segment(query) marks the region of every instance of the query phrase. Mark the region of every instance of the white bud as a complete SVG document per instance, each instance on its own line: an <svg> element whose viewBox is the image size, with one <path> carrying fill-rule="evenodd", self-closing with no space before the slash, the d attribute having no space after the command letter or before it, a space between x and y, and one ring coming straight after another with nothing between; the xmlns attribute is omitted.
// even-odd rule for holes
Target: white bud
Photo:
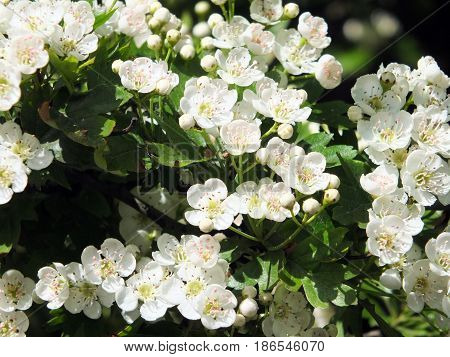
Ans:
<svg viewBox="0 0 450 357"><path fill-rule="evenodd" d="M200 43L203 50L211 50L215 48L213 41L213 38L209 36L202 38Z"/></svg>
<svg viewBox="0 0 450 357"><path fill-rule="evenodd" d="M257 291L255 287L253 286L245 286L242 291L242 296L246 298L252 298L252 299L257 295Z"/></svg>
<svg viewBox="0 0 450 357"><path fill-rule="evenodd" d="M312 198L307 198L302 204L302 208L303 212L309 215L313 215L319 211L321 207L321 205L316 199Z"/></svg>
<svg viewBox="0 0 450 357"><path fill-rule="evenodd" d="M340 194L338 190L334 189L326 189L324 195L324 204L334 204L338 202L340 198Z"/></svg>
<svg viewBox="0 0 450 357"><path fill-rule="evenodd" d="M186 60L190 60L194 58L196 53L195 50L195 48L191 45L184 45L180 50L180 55L182 59Z"/></svg>
<svg viewBox="0 0 450 357"><path fill-rule="evenodd" d="M284 6L284 16L289 19L293 19L297 17L299 15L300 9L299 11L299 6L295 3L289 3Z"/></svg>
<svg viewBox="0 0 450 357"><path fill-rule="evenodd" d="M361 108L358 106L352 106L348 109L347 113L349 120L353 122L357 122L357 121L362 119L363 118L363 114Z"/></svg>
<svg viewBox="0 0 450 357"><path fill-rule="evenodd" d="M155 11L155 12L152 17L158 20L163 24L165 24L169 21L171 17L171 13L170 12L167 8L163 7L162 7Z"/></svg>
<svg viewBox="0 0 450 357"><path fill-rule="evenodd" d="M202 38L207 36L210 35L211 31L210 27L209 26L206 22L203 21L196 24L193 28L192 32L195 37Z"/></svg>
<svg viewBox="0 0 450 357"><path fill-rule="evenodd" d="M214 224L212 220L208 218L206 218L201 221L200 220L199 228L202 232L207 233L211 232L214 228Z"/></svg>
<svg viewBox="0 0 450 357"><path fill-rule="evenodd" d="M154 31L159 30L163 24L162 23L161 21L154 17L148 21L148 23L149 27Z"/></svg>
<svg viewBox="0 0 450 357"><path fill-rule="evenodd" d="M190 27L187 25L183 23L179 28L180 32L182 36L187 35L190 33Z"/></svg>
<svg viewBox="0 0 450 357"><path fill-rule="evenodd" d="M239 314L236 314L235 323L234 321L233 326L238 327L238 328L241 327L245 326L246 321L245 317L241 314L237 313Z"/></svg>
<svg viewBox="0 0 450 357"><path fill-rule="evenodd" d="M152 16L158 9L162 8L162 4L160 2L156 1L157 2L154 2L150 4L149 12Z"/></svg>
<svg viewBox="0 0 450 357"><path fill-rule="evenodd" d="M296 201L295 196L291 193L283 193L280 198L280 202L281 206L289 210L291 210L294 208Z"/></svg>
<svg viewBox="0 0 450 357"><path fill-rule="evenodd" d="M239 310L244 317L249 318L253 318L257 313L258 309L258 305L256 301L252 298L246 298L241 302L239 306Z"/></svg>
<svg viewBox="0 0 450 357"><path fill-rule="evenodd" d="M267 292L264 292L259 295L259 301L264 305L269 305L273 300L273 295L271 293Z"/></svg>
<svg viewBox="0 0 450 357"><path fill-rule="evenodd" d="M219 23L225 21L222 15L221 15L217 13L214 13L210 15L207 22L211 29L212 29Z"/></svg>
<svg viewBox="0 0 450 357"><path fill-rule="evenodd" d="M195 126L195 121L193 116L189 114L183 114L179 119L179 125L183 130L187 130Z"/></svg>
<svg viewBox="0 0 450 357"><path fill-rule="evenodd" d="M292 126L292 125L284 123L279 126L277 131L278 135L280 138L285 140L290 139L293 135L294 130Z"/></svg>
<svg viewBox="0 0 450 357"><path fill-rule="evenodd" d="M117 74L118 73L123 62L123 61L119 59L120 60L115 60L112 64L112 71Z"/></svg>
<svg viewBox="0 0 450 357"><path fill-rule="evenodd" d="M269 151L265 148L260 148L256 153L255 157L257 162L261 164L262 165L266 165L269 157Z"/></svg>
<svg viewBox="0 0 450 357"><path fill-rule="evenodd" d="M162 47L162 40L160 36L155 34L153 34L149 36L147 40L147 44L148 48L154 51L159 51Z"/></svg>
<svg viewBox="0 0 450 357"><path fill-rule="evenodd" d="M157 95L158 94L163 96L169 94L169 91L170 93L172 87L170 81L166 78L162 78L164 79L160 79L157 83L156 88Z"/></svg>
<svg viewBox="0 0 450 357"><path fill-rule="evenodd" d="M329 177L330 177L330 181L328 187L330 189L338 189L340 185L340 181L339 177L333 174L330 174Z"/></svg>
<svg viewBox="0 0 450 357"><path fill-rule="evenodd" d="M219 6L222 5L223 5L229 0L211 0L212 3Z"/></svg>
<svg viewBox="0 0 450 357"><path fill-rule="evenodd" d="M396 290L401 288L402 284L402 280L399 271L396 269L388 269L382 273L380 277L380 283L384 286L389 289Z"/></svg>
<svg viewBox="0 0 450 357"><path fill-rule="evenodd" d="M385 72L381 74L381 78L380 78L384 85L385 85L390 88L391 87L395 84L396 80L396 79L395 75L391 72Z"/></svg>
<svg viewBox="0 0 450 357"><path fill-rule="evenodd" d="M170 45L174 46L175 45L178 43L181 37L181 32L175 29L171 29L167 32L166 37L166 38Z"/></svg>
<svg viewBox="0 0 450 357"><path fill-rule="evenodd" d="M203 16L207 14L210 10L211 7L210 6L209 2L205 1L200 1L195 5L194 9L195 13L199 16Z"/></svg>
<svg viewBox="0 0 450 357"><path fill-rule="evenodd" d="M218 63L215 57L211 55L205 55L201 60L200 64L204 71L209 73L217 69Z"/></svg>
<svg viewBox="0 0 450 357"><path fill-rule="evenodd" d="M227 238L225 234L223 233L216 233L213 237L216 241L220 242L226 239Z"/></svg>

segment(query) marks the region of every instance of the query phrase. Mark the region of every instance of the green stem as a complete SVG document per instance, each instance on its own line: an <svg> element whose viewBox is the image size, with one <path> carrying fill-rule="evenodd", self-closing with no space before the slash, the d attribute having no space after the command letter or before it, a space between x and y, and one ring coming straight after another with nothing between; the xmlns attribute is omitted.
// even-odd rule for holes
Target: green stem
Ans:
<svg viewBox="0 0 450 357"><path fill-rule="evenodd" d="M243 176L243 157L241 154L238 159L238 163L239 167L238 168L238 176L239 182L241 185L244 181Z"/></svg>
<svg viewBox="0 0 450 357"><path fill-rule="evenodd" d="M302 226L303 225L299 222L294 213L293 210L290 210L291 215L293 220L298 226Z"/></svg>
<svg viewBox="0 0 450 357"><path fill-rule="evenodd" d="M222 11L224 17L227 22L230 22L229 16L227 15L229 15L224 5L220 5L220 7Z"/></svg>
<svg viewBox="0 0 450 357"><path fill-rule="evenodd" d="M259 242L259 240L255 237L243 232L236 228L232 226L230 226L229 229L234 232L250 240L257 242Z"/></svg>
<svg viewBox="0 0 450 357"><path fill-rule="evenodd" d="M276 132L277 129L279 125L279 123L275 122L271 128L261 137L261 140L265 139L267 137L273 133Z"/></svg>
<svg viewBox="0 0 450 357"><path fill-rule="evenodd" d="M255 167L256 167L258 163L256 162L252 164L251 164L247 169L243 171L243 174L245 174L250 171Z"/></svg>

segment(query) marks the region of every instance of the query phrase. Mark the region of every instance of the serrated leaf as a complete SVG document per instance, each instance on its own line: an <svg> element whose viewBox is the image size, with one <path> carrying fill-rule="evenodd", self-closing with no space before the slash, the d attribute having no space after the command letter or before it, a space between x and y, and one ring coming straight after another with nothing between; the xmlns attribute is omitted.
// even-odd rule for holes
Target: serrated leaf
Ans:
<svg viewBox="0 0 450 357"><path fill-rule="evenodd" d="M205 158L201 158L196 155L191 157L188 153L180 151L170 146L164 144L158 143L151 143L149 146L154 153L155 157L160 164L165 166L174 167L183 167L195 163L204 161L208 160Z"/></svg>

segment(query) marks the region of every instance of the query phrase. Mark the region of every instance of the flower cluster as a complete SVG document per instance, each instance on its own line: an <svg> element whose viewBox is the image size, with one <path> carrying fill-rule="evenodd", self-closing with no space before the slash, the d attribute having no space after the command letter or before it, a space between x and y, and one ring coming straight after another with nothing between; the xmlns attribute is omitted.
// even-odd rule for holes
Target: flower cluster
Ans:
<svg viewBox="0 0 450 357"><path fill-rule="evenodd" d="M399 289L402 285L408 296L408 304L413 311L420 312L426 304L431 307L448 313L449 262L450 250L449 233L443 233L427 242L425 252L428 259L420 259L412 238L422 232L424 225L422 218L426 207L436 204L438 200L444 205L448 205L450 192L450 172L447 160L450 156L450 132L448 111L450 102L447 95L450 80L441 70L433 57L423 57L418 62L418 69L411 70L407 65L392 63L386 67L381 66L377 74L366 75L358 79L351 93L356 105L349 110L350 119L357 121L357 130L360 137L360 146L366 147L365 152L377 167L374 171L361 177L361 187L374 197L373 206L369 213L370 220L366 229L368 237L367 247L370 253L378 257L380 265L389 265L380 279L387 287ZM403 285L400 275L403 271Z"/></svg>

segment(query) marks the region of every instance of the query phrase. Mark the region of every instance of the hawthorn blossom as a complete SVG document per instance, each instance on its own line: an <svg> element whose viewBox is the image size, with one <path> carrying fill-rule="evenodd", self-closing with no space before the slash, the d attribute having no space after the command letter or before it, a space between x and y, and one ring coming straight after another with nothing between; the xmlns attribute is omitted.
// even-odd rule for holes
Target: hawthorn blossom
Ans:
<svg viewBox="0 0 450 357"><path fill-rule="evenodd" d="M16 310L26 310L30 308L32 304L32 294L35 287L34 281L29 278L23 276L23 274L16 270L12 269L5 272L0 279L0 311L9 312Z"/></svg>
<svg viewBox="0 0 450 357"><path fill-rule="evenodd" d="M133 38L136 45L139 48L146 42L151 33L147 25L145 12L138 7L133 7L127 6L120 11L120 17L118 21L118 28L119 32Z"/></svg>
<svg viewBox="0 0 450 357"><path fill-rule="evenodd" d="M342 80L343 68L341 63L335 59L335 57L327 54L320 57L315 69L315 76L318 81L323 88L328 89L334 89L340 84Z"/></svg>
<svg viewBox="0 0 450 357"><path fill-rule="evenodd" d="M326 36L328 32L328 26L324 19L320 17L316 17L312 16L310 12L305 12L300 15L299 19L298 30L301 35L307 40L310 45L316 48L323 49L329 46L331 42L331 38Z"/></svg>
<svg viewBox="0 0 450 357"><path fill-rule="evenodd" d="M72 2L71 1L64 14L64 24L66 25L75 22L84 26L86 32L90 32L93 30L93 26L95 21L95 17L91 5L86 1L79 1L75 2Z"/></svg>
<svg viewBox="0 0 450 357"><path fill-rule="evenodd" d="M98 37L92 33L87 33L85 28L83 25L76 22L72 22L64 26L64 28L60 26L56 26L54 31L50 39L50 45L59 57L75 57L78 61L83 61L89 57L89 55L97 50L98 42Z"/></svg>
<svg viewBox="0 0 450 357"><path fill-rule="evenodd" d="M6 148L22 160L29 169L36 170L41 170L47 167L52 163L54 156L52 152L41 145L38 139L33 135L27 133L23 133L20 127L16 122L9 121L2 124L0 124L0 145Z"/></svg>
<svg viewBox="0 0 450 357"><path fill-rule="evenodd" d="M401 179L406 192L411 196L419 203L425 206L431 206L436 200L436 196L445 196L450 190L450 172L448 164L437 155L423 150L416 150L408 155L404 166L401 171Z"/></svg>
<svg viewBox="0 0 450 357"><path fill-rule="evenodd" d="M5 312L0 311L0 337L25 337L25 333L28 329L29 325L29 321L27 315L23 311Z"/></svg>
<svg viewBox="0 0 450 357"><path fill-rule="evenodd" d="M367 247L370 253L380 258L380 265L391 264L398 262L403 255L410 250L413 242L412 236L405 231L405 222L399 217L391 215L378 219L374 219L369 222L366 229L367 237L368 235Z"/></svg>
<svg viewBox="0 0 450 357"><path fill-rule="evenodd" d="M259 123L254 122L252 123L244 120L238 119L224 125L219 132L225 149L232 155L241 155L245 153L252 153L258 150L261 143L261 132Z"/></svg>
<svg viewBox="0 0 450 357"><path fill-rule="evenodd" d="M202 221L209 220L212 222L214 229L219 230L224 230L228 228L232 225L234 218L238 213L239 209L238 202L233 195L228 197L228 191L226 185L219 179L212 178L207 180L204 184L197 184L190 187L187 193L187 200L189 204L195 210L187 211L185 215L186 220L191 224L198 227Z"/></svg>
<svg viewBox="0 0 450 357"><path fill-rule="evenodd" d="M48 52L44 48L44 42L42 38L33 34L27 34L18 36L11 39L5 53L5 57L7 61L23 74L32 74L36 72L36 70L41 68L48 64L49 58Z"/></svg>
<svg viewBox="0 0 450 357"><path fill-rule="evenodd" d="M264 201L264 206L265 218L277 222L284 222L288 218L292 217L291 211L283 206L281 203L281 197L284 195L288 195L293 193L289 186L282 182L276 183L267 181L260 186L259 193L260 198ZM295 215L297 215L300 209L299 203L295 202L292 212Z"/></svg>
<svg viewBox="0 0 450 357"><path fill-rule="evenodd" d="M230 22L222 21L215 25L212 30L213 40L213 45L218 48L227 49L231 49L237 47L241 47L245 45L244 37L244 33L247 28L250 24L246 18L239 16L234 16Z"/></svg>
<svg viewBox="0 0 450 357"><path fill-rule="evenodd" d="M258 219L265 217L266 211L266 204L259 194L260 187L265 184L271 184L273 181L267 178L262 178L257 185L257 183L253 181L248 181L241 184L236 188L236 192L232 194L239 199L240 203L240 209L239 214L248 214L251 218Z"/></svg>
<svg viewBox="0 0 450 357"><path fill-rule="evenodd" d="M0 146L0 205L4 204L10 201L14 193L23 192L27 186L28 180L27 174L28 172L26 167L18 156L13 153L2 146Z"/></svg>
<svg viewBox="0 0 450 357"><path fill-rule="evenodd" d="M435 273L441 276L450 276L450 233L444 232L437 236L437 238L430 239L427 243L425 247L425 251L427 256L430 261L430 269Z"/></svg>
<svg viewBox="0 0 450 357"><path fill-rule="evenodd" d="M216 72L223 80L229 84L235 84L242 87L246 87L257 81L262 79L264 77L264 73L255 68L255 63L251 64L251 56L249 50L243 47L236 48L233 48L229 53L227 58L221 50L217 50L215 56L218 62L220 69Z"/></svg>
<svg viewBox="0 0 450 357"><path fill-rule="evenodd" d="M11 109L19 100L21 95L20 82L21 84L21 75L17 68L5 60L0 58L0 111L7 111Z"/></svg>
<svg viewBox="0 0 450 357"><path fill-rule="evenodd" d="M84 267L86 274L86 279L91 283L97 285L101 285L104 290L109 293L116 293L124 284L124 278L132 274L136 266L136 260L132 253L128 251L120 241L112 238L107 238L102 244L99 251L93 246L89 246L84 249L81 256L81 261Z"/></svg>
<svg viewBox="0 0 450 357"><path fill-rule="evenodd" d="M383 112L379 112L372 116L369 121L362 120L358 122L357 130L363 140L372 148L377 151L393 150L405 148L409 145L411 137L411 132L413 128L413 122L411 116L408 112L402 110L402 111L395 113Z"/></svg>
<svg viewBox="0 0 450 357"><path fill-rule="evenodd" d="M190 263L191 263L201 268L211 268L217 264L219 257L220 250L220 246L219 242L210 235L204 234L199 237L195 236L191 236L187 239L185 249L186 255Z"/></svg>
<svg viewBox="0 0 450 357"><path fill-rule="evenodd" d="M35 293L40 299L48 302L47 307L52 310L57 309L64 305L70 294L70 287L68 277L67 267L59 263L53 263L53 266L42 267L38 272L38 276L39 280L36 284Z"/></svg>
<svg viewBox="0 0 450 357"><path fill-rule="evenodd" d="M236 316L235 309L237 305L237 300L231 291L227 290L221 286L216 284L212 284L207 287L202 295L196 302L195 309L201 317L201 321L204 326L209 329L215 329L229 327L234 323Z"/></svg>
<svg viewBox="0 0 450 357"><path fill-rule="evenodd" d="M383 165L392 166L401 169L404 165L410 151L413 151L410 146L410 149L405 148L403 149L392 150L388 149L384 151L379 151L375 149L371 145L363 151L368 155L370 160L377 165Z"/></svg>
<svg viewBox="0 0 450 357"><path fill-rule="evenodd" d="M386 195L392 193L397 189L398 183L399 174L397 169L389 165L382 165L377 167L374 171L366 175L362 175L360 178L360 183L363 189L370 194L374 196L379 196Z"/></svg>
<svg viewBox="0 0 450 357"><path fill-rule="evenodd" d="M255 21L259 22L263 24L273 25L280 20L283 14L283 9L282 0L253 0L250 5L250 17Z"/></svg>
<svg viewBox="0 0 450 357"><path fill-rule="evenodd" d="M152 257L159 265L164 266L173 266L177 267L182 265L188 262L188 257L186 251L186 245L188 241L194 237L190 235L182 235L180 241L175 237L169 234L165 233L158 237L157 242L158 251L152 252Z"/></svg>
<svg viewBox="0 0 450 357"><path fill-rule="evenodd" d="M273 33L269 31L264 31L264 26L260 24L256 23L251 23L247 28L243 35L246 47L255 55L258 56L267 55L272 53L275 42L275 37Z"/></svg>

